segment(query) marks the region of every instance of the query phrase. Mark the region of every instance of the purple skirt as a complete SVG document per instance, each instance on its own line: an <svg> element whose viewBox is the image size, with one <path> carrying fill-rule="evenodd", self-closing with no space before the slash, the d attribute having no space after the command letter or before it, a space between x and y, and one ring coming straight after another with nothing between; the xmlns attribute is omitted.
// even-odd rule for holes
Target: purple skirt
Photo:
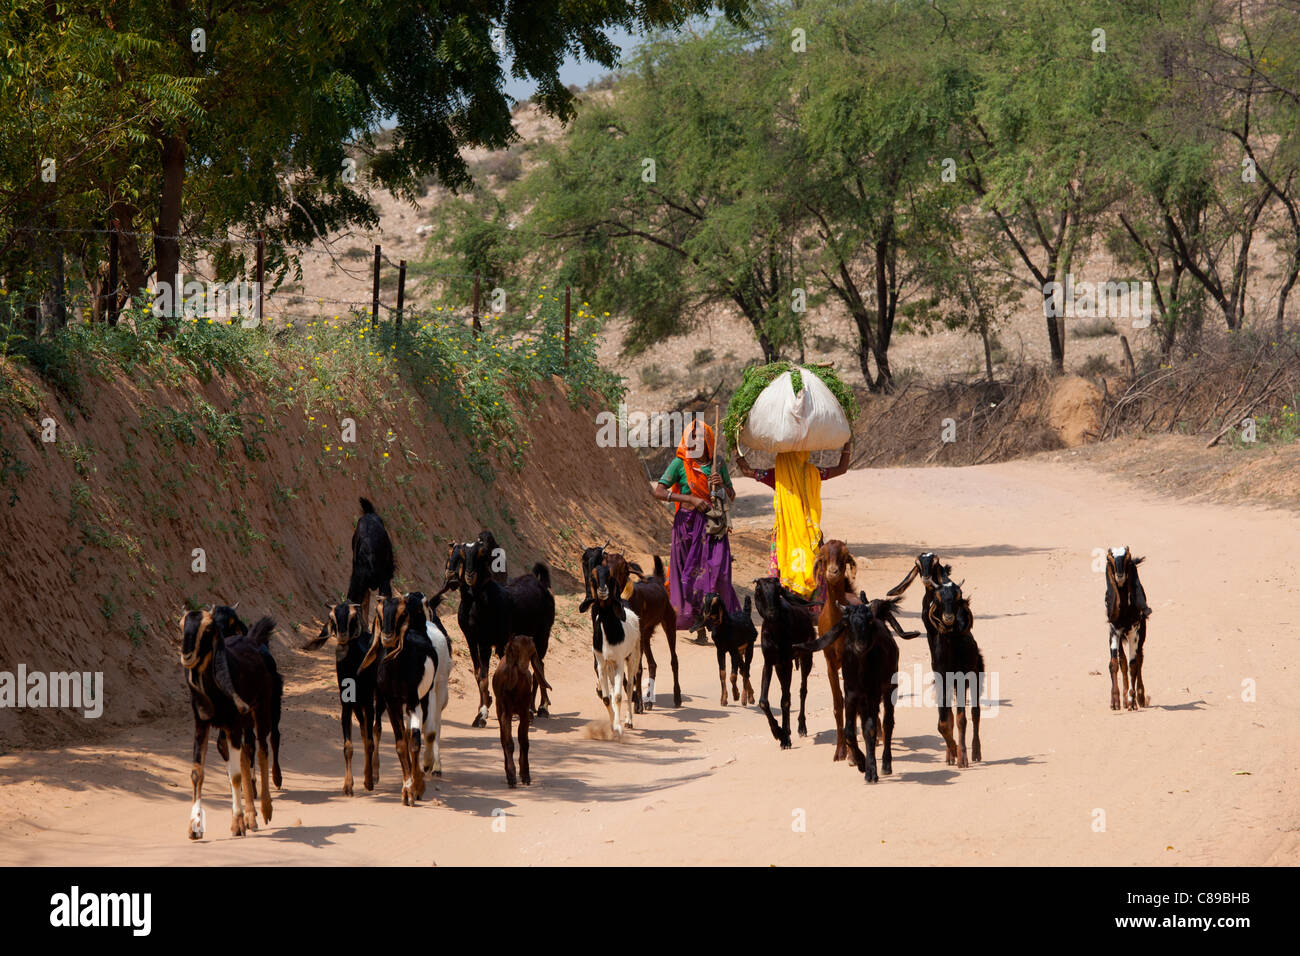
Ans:
<svg viewBox="0 0 1300 956"><path fill-rule="evenodd" d="M693 509L683 507L677 510L673 523L670 559L670 600L677 613L678 630L689 630L697 624L697 612L706 593L713 592L720 594L729 613L740 611L740 605L731 582L731 557L728 537L714 538L707 533L705 515Z"/></svg>

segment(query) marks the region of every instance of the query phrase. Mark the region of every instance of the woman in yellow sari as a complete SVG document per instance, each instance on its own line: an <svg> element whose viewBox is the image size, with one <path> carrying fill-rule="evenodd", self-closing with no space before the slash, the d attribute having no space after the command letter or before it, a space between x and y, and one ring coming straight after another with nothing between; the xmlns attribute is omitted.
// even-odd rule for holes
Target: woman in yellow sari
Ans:
<svg viewBox="0 0 1300 956"><path fill-rule="evenodd" d="M754 469L737 450L737 464L741 473L774 489L774 524L771 553L771 574L780 578L782 584L800 597L811 598L818 587L814 572L816 557L823 541L821 526L821 482L844 474L848 469L851 452L851 441L843 446L839 462L831 468L818 468L809 461L809 452L784 452L777 454L773 469Z"/></svg>

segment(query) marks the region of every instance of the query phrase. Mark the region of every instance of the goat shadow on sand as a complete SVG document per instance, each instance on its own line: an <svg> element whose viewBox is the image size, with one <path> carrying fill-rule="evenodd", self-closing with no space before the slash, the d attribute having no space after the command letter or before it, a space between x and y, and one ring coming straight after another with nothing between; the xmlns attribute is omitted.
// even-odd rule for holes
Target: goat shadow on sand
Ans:
<svg viewBox="0 0 1300 956"><path fill-rule="evenodd" d="M361 828L357 825L350 823L328 826L283 826L270 829L265 832L264 837L275 840L318 848L333 846L336 842L331 838L354 834Z"/></svg>

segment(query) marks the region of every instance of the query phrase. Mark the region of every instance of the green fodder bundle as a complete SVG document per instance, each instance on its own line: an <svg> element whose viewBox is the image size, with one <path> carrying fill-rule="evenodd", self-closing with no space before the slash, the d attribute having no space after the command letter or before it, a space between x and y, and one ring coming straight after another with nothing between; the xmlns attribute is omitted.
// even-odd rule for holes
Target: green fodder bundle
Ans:
<svg viewBox="0 0 1300 956"><path fill-rule="evenodd" d="M829 389L844 411L850 425L858 416L858 405L852 389L839 377L832 366L824 364L811 364L800 367L787 360L760 366L750 366L744 370L742 383L731 398L721 427L729 448L737 448L737 436L739 429L745 422L758 397L773 381L786 372L791 372L791 381L794 392L797 396L803 389L802 371L809 371L816 375Z"/></svg>

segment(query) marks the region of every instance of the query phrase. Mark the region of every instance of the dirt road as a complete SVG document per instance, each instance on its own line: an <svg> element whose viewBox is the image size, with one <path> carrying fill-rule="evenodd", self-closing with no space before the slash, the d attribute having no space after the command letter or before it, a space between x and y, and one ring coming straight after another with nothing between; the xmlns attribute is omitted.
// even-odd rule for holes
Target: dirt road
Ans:
<svg viewBox="0 0 1300 956"><path fill-rule="evenodd" d="M658 702L622 743L593 739L583 729L599 715L585 633L577 624L564 633L547 661L557 712L533 734L533 787L506 789L496 728L469 729L474 704L453 698L443 755L446 772L418 809L401 807L391 738L386 731L377 791L343 798L331 653L279 652L289 678L284 721L285 790L276 797L274 822L246 840L230 838L225 776L211 748L205 795L209 836L197 844L184 839L189 800L188 721L159 721L99 745L0 756L0 864L890 864L1247 864L1300 862L1300 698L1294 693L1296 633L1300 628L1300 520L1294 514L1163 499L1095 471L1041 459L972 469L858 471L824 486L826 535L845 538L863 563L858 583L873 597L900 580L918 550L934 549L951 562L970 596L997 706L984 710L982 763L962 772L945 765L934 711L908 696L899 702L893 776L871 787L847 763L832 764L833 727L825 670L819 660L809 683L809 736L782 753L756 708L719 707L714 652L683 637L680 647L684 704L674 710L661 637ZM1154 610L1147 647L1146 683L1152 706L1139 714L1110 712L1102 574L1093 570L1093 549L1125 543L1149 557L1141 575ZM735 580L743 587L765 570L770 491L742 481ZM904 643L900 668L910 677L927 662L923 640ZM904 626L919 626L916 588L906 597ZM576 598L560 598L560 615L575 619Z"/></svg>

